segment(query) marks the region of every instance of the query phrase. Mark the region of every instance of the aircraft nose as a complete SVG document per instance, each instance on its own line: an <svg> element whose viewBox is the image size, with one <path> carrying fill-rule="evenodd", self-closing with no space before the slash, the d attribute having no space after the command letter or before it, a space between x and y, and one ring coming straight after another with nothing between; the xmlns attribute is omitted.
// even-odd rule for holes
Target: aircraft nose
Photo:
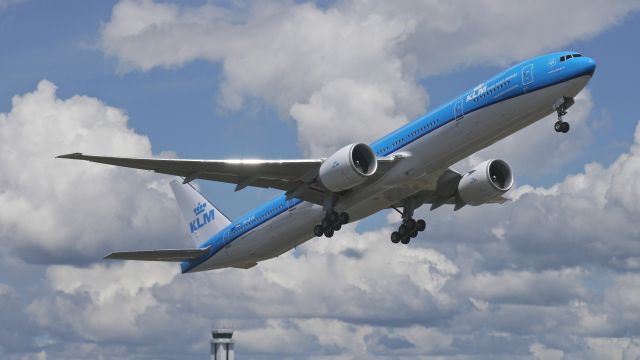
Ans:
<svg viewBox="0 0 640 360"><path fill-rule="evenodd" d="M596 63L594 59L587 57L583 57L582 63L583 70L583 74L591 76L593 76L594 73L596 68Z"/></svg>

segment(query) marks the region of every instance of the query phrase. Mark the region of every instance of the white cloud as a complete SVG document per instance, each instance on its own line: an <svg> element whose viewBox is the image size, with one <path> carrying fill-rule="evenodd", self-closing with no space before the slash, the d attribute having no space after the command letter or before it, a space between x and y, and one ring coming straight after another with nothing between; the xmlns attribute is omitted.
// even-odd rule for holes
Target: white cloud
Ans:
<svg viewBox="0 0 640 360"><path fill-rule="evenodd" d="M531 352L535 359L540 360L561 360L565 357L563 351L555 349L551 349L546 347L540 343L536 342L530 346Z"/></svg>
<svg viewBox="0 0 640 360"><path fill-rule="evenodd" d="M584 275L580 269L566 269L558 271L548 271L538 272L505 270L497 273L484 272L462 277L457 283L461 293L467 293L477 299L485 300L495 304L507 303L549 305L562 303L581 298L585 295L586 291L579 285Z"/></svg>
<svg viewBox="0 0 640 360"><path fill-rule="evenodd" d="M154 314L156 323L163 323L164 305L158 303L152 293L153 287L165 285L171 282L178 272L176 264L133 262L126 262L111 266L100 264L85 268L77 268L70 266L50 266L46 272L46 279L51 292L58 295L34 301L27 309L35 322L45 329L65 328L87 341L128 341L149 336L149 331L155 335L157 330L151 327L155 324L145 324L139 319L146 311Z"/></svg>
<svg viewBox="0 0 640 360"><path fill-rule="evenodd" d="M284 116L291 115L298 123L299 141L308 156L326 156L345 143L356 141L370 141L386 131L395 128L425 110L426 94L393 49L415 28L412 19L388 18L376 13L354 17L333 8L324 11L311 4L293 4L286 2L262 2L237 11L225 9L208 4L197 8L183 8L173 5L148 1L122 1L114 7L112 17L102 30L102 46L106 53L119 59L123 70L137 69L146 70L159 66L179 66L198 58L223 63L225 79L222 85L222 104L232 109L239 109L247 98L263 99L273 106Z"/></svg>
<svg viewBox="0 0 640 360"><path fill-rule="evenodd" d="M151 147L147 138L136 133L127 127L127 117L124 111L107 106L95 98L77 96L64 100L57 98L55 85L45 80L39 83L36 91L12 98L12 111L0 115L0 166L3 170L0 174L0 241L4 247L16 252L24 261L45 263L58 262L91 262L101 258L111 249L154 248L169 244L179 244L181 240L175 206L170 198L158 190L156 181L166 182L166 178L160 178L149 173L54 158L58 155L78 151L95 154L151 156Z"/></svg>
<svg viewBox="0 0 640 360"><path fill-rule="evenodd" d="M557 49L577 40L588 39L621 22L624 16L640 7L638 0L625 0L614 3L604 0L585 2L577 0L565 1L561 3L550 0L532 2L524 4L505 0L488 0L469 3L455 3L435 1L405 1L401 3L378 1L361 2L344 0L337 3L343 11L354 16L370 13L384 14L390 18L408 18L416 23L415 29L402 45L406 54L415 57L415 63L423 77L438 74L469 65L488 64L504 66L515 60L523 59Z"/></svg>
<svg viewBox="0 0 640 360"><path fill-rule="evenodd" d="M508 1L485 1L472 4L410 1L399 4L382 1L339 1L322 9L313 4L282 1L268 1L225 7L209 4L187 7L147 0L123 0L114 7L111 19L102 28L101 45L106 54L118 59L122 71L181 66L197 59L222 63L225 79L221 86L221 103L231 109L239 109L247 99L260 99L275 107L283 117L291 116L298 126L298 141L305 154L311 156L328 156L330 152L350 142L371 140L423 113L427 103L427 94L417 83L418 78L442 73L470 65L489 64L504 66L514 61L555 49L573 41L590 37L618 23L629 11L640 7L640 2L634 0L612 3L605 1L583 2L575 0L561 3L550 1L516 5ZM559 150L550 157L550 164L538 162L546 169L557 167L578 151L573 145L589 137L587 131L578 127L567 140L549 150ZM536 19L535 32L530 27L531 19Z"/></svg>
<svg viewBox="0 0 640 360"><path fill-rule="evenodd" d="M307 150L307 154L313 156L327 156L337 149L341 145L356 141L361 142L371 142L382 134L391 132L409 120L403 115L397 115L397 106L398 100L402 101L404 97L412 92L421 93L421 89L409 84L402 84L390 87L384 85L368 84L361 84L349 79L337 79L329 82L319 91L313 94L307 103L297 103L292 106L290 113L298 122L298 140L301 146Z"/></svg>

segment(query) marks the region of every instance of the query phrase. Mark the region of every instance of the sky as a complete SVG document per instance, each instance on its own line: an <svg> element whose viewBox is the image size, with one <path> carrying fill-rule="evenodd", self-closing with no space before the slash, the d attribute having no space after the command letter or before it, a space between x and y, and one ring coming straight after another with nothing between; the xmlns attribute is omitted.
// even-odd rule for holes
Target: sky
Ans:
<svg viewBox="0 0 640 360"><path fill-rule="evenodd" d="M0 0L0 325L0 359L144 358L193 359L207 357L210 328L233 327L238 359L640 359L640 283L640 118L636 112L640 23L640 1L526 1L488 0L471 2L347 0L329 1L89 1ZM445 102L505 68L530 57L559 50L575 50L597 60L596 74L565 117L572 129L566 136L554 132L552 115L454 165L463 172L487 158L504 158L515 171L516 185L507 204L466 207L454 213L451 207L417 210L416 217L427 219L427 230L407 246L390 243L389 236L401 220L392 210L345 227L331 239L317 238L249 270L228 269L181 276L176 264L103 261L102 256L113 251L192 247L168 186L171 176L53 158L72 151L108 155L219 159L325 157L347 143L372 141ZM277 191L249 188L235 193L232 185L195 181L205 195L232 219L276 195Z"/></svg>

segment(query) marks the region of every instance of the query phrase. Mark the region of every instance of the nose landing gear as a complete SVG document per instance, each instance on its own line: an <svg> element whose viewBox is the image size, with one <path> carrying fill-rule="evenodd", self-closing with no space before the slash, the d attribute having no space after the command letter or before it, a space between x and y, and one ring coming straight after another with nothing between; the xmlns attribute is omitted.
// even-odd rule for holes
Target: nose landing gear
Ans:
<svg viewBox="0 0 640 360"><path fill-rule="evenodd" d="M559 120L555 123L554 128L556 132L559 132L566 133L569 131L570 127L569 123L567 122L562 121L562 120L560 117Z"/></svg>
<svg viewBox="0 0 640 360"><path fill-rule="evenodd" d="M558 117L558 121L554 124L554 128L556 132L560 133L566 133L569 131L570 127L569 123L563 121L562 117L567 114L567 109L574 104L574 100L571 98L563 98L563 101L555 107Z"/></svg>

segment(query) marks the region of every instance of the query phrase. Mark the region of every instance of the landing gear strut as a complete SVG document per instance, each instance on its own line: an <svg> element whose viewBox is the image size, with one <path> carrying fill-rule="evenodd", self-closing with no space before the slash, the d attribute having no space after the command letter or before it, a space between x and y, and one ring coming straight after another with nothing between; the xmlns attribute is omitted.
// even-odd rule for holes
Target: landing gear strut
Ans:
<svg viewBox="0 0 640 360"><path fill-rule="evenodd" d="M335 231L339 231L342 225L349 223L349 216L346 212L339 213L334 210L329 210L321 222L321 224L316 225L314 228L314 232L315 236L320 237L324 235L329 238L333 236Z"/></svg>
<svg viewBox="0 0 640 360"><path fill-rule="evenodd" d="M414 208L410 204L406 204L401 212L403 219L402 223L399 227L397 231L394 231L391 235L391 239L392 243L396 243L400 242L403 244L409 244L410 239L417 237L418 233L424 231L426 227L426 223L424 220L420 219L416 221L413 217ZM400 212L398 209L394 208L396 211Z"/></svg>
<svg viewBox="0 0 640 360"><path fill-rule="evenodd" d="M556 110L558 117L558 121L554 124L554 128L556 132L568 133L570 127L569 123L563 121L562 117L567 114L567 110L570 106L574 104L574 100L571 98L563 98L563 102L556 106Z"/></svg>

